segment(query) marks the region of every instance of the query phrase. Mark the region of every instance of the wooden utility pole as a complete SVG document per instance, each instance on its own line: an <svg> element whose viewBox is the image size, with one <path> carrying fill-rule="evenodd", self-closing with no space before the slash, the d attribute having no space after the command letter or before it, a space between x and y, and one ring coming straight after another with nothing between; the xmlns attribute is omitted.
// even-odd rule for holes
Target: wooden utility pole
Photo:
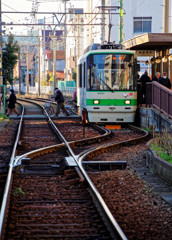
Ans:
<svg viewBox="0 0 172 240"><path fill-rule="evenodd" d="M164 0L163 5L164 9L163 10L163 33L168 33L169 31L169 0Z"/></svg>
<svg viewBox="0 0 172 240"><path fill-rule="evenodd" d="M103 44L105 40L105 8L104 10L105 4L105 0L102 0L102 18L101 16L102 21L101 24L102 22L101 31L101 44Z"/></svg>
<svg viewBox="0 0 172 240"><path fill-rule="evenodd" d="M119 43L122 43L123 41L123 0L120 0L120 36Z"/></svg>

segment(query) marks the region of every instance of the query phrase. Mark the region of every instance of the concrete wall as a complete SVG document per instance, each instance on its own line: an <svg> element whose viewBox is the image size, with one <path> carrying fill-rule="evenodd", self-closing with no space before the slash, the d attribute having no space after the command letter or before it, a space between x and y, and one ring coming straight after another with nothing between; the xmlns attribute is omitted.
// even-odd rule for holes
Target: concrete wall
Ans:
<svg viewBox="0 0 172 240"><path fill-rule="evenodd" d="M156 155L154 151L149 148L146 155L146 163L149 168L153 170L152 171L169 184L172 185L172 164L171 164L166 161L162 159L157 156ZM150 145L153 140L152 140L148 143L148 147Z"/></svg>
<svg viewBox="0 0 172 240"><path fill-rule="evenodd" d="M160 131L161 133L163 130L163 128L165 128L167 132L172 132L172 119L167 118L164 114L161 113L157 110L153 108L146 108L140 107L139 110L139 118L140 126L144 128L150 128L152 124L156 126L155 131L158 132Z"/></svg>

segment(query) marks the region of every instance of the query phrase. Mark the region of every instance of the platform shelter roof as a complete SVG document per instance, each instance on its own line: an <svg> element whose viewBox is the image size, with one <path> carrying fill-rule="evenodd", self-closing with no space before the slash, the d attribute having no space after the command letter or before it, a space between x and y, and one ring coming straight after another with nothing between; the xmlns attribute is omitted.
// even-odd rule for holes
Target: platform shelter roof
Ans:
<svg viewBox="0 0 172 240"><path fill-rule="evenodd" d="M135 50L142 50L159 51L166 50L172 48L172 33L144 33L146 34L139 35L122 43L126 48L126 49Z"/></svg>

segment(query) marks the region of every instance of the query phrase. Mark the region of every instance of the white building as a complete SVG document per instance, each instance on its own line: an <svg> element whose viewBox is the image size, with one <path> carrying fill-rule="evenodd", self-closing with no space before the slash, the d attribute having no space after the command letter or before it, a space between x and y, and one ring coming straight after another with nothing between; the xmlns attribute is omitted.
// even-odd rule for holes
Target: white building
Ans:
<svg viewBox="0 0 172 240"><path fill-rule="evenodd" d="M65 80L72 80L72 76L74 72L76 72L77 63L77 59L83 54L84 44L83 39L84 37L83 32L84 30L82 24L84 22L83 13L83 8L74 8L74 7L68 9L67 22L74 25L68 27L66 33L66 61L65 76Z"/></svg>
<svg viewBox="0 0 172 240"><path fill-rule="evenodd" d="M84 0L82 5L84 14L80 14L81 23L84 24L81 32L81 27L73 27L73 33L75 36L74 40L68 39L66 49L67 55L66 61L68 61L66 67L66 71L71 72L70 68L69 59L75 55L75 68L77 59L83 52L86 47L93 43L103 43L103 41L109 41L109 36L111 42L115 41L118 44L120 40L125 41L134 37L141 34L149 32L154 33L160 33L164 32L164 5L167 0L101 0ZM123 15L122 22L120 25L120 11L119 7L123 2ZM169 33L171 28L172 14L169 12ZM77 15L75 15L75 22L79 23ZM171 4L172 0L169 0L169 9L171 9ZM123 33L120 39L120 26ZM109 35L109 26L111 26L111 31ZM79 52L78 52L77 48L79 45ZM79 54L77 55L77 51ZM69 75L67 78L69 79Z"/></svg>
<svg viewBox="0 0 172 240"><path fill-rule="evenodd" d="M158 33L162 33L163 29L163 1L165 0L146 0L144 1L140 0L134 1L136 0L123 0L123 40L125 41L136 36L147 32ZM112 21L114 25L112 28L111 40L114 41L119 42L119 30L120 26L119 17L117 14L116 16L112 16ZM112 6L117 1L113 0L112 0Z"/></svg>

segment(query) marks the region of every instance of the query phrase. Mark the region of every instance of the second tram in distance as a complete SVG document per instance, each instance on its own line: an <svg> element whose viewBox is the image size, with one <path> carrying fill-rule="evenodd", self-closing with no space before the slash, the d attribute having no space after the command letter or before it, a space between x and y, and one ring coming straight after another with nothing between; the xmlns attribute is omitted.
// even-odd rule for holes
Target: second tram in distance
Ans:
<svg viewBox="0 0 172 240"><path fill-rule="evenodd" d="M81 116L83 109L86 109L88 117L89 122L104 123L130 123L135 121L135 115L137 107L137 62L136 58L135 51L128 50L122 49L121 45L110 43L102 45L98 44L94 44L88 47L78 62L77 96L77 101L79 113Z"/></svg>

